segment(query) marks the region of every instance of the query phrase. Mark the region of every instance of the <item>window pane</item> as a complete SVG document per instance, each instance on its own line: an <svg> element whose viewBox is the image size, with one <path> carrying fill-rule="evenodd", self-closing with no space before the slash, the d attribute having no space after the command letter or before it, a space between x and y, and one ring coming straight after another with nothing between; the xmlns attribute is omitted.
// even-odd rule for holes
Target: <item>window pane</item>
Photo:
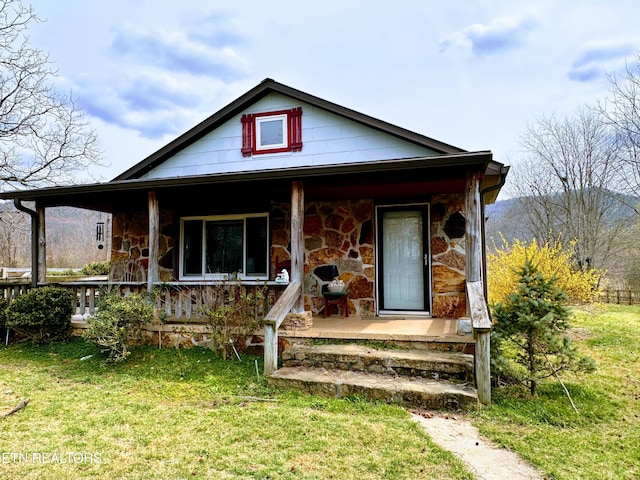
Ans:
<svg viewBox="0 0 640 480"><path fill-rule="evenodd" d="M202 220L189 220L184 222L183 229L184 238L183 236L183 275L202 275L202 232L203 224Z"/></svg>
<svg viewBox="0 0 640 480"><path fill-rule="evenodd" d="M243 234L243 220L230 220L228 221L206 221L206 273L236 273L242 271Z"/></svg>
<svg viewBox="0 0 640 480"><path fill-rule="evenodd" d="M267 275L267 217L251 217L246 219L247 236L247 275Z"/></svg>
<svg viewBox="0 0 640 480"><path fill-rule="evenodd" d="M382 258L383 262L384 308L400 310L424 310L424 274L422 242L423 234L422 211L390 211L384 213L382 218L383 246Z"/></svg>
<svg viewBox="0 0 640 480"><path fill-rule="evenodd" d="M260 124L260 146L277 145L282 145L284 142L284 123L283 119L273 119L275 120L261 121Z"/></svg>

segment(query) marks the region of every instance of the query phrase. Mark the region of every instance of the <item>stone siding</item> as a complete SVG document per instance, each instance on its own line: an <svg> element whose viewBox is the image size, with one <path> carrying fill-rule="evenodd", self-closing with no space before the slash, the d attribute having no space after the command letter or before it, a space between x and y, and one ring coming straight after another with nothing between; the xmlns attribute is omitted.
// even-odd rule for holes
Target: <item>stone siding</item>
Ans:
<svg viewBox="0 0 640 480"><path fill-rule="evenodd" d="M131 261L138 263L143 266L146 272L148 268L149 254L149 240L148 211L140 212L114 212L112 223L112 244L111 261L112 265L119 263ZM174 281L174 266L177 259L175 255L175 247L179 238L179 234L174 227L173 213L165 210L160 212L159 266L159 280L165 282ZM122 278L110 278L115 282L125 280ZM146 277L141 280L146 281Z"/></svg>
<svg viewBox="0 0 640 480"><path fill-rule="evenodd" d="M304 274L305 307L318 315L323 309L322 286L330 282L330 265L336 266L349 294L349 314L364 316L375 315L376 308L374 296L375 266L374 200L344 200L332 202L308 202L305 207L304 233L305 251ZM464 199L463 194L434 195L431 204L431 234L433 318L456 318L466 316L465 271L465 219L462 213ZM280 204L272 214L272 264L282 263L289 258L290 232L289 204Z"/></svg>
<svg viewBox="0 0 640 480"><path fill-rule="evenodd" d="M322 313L323 305L322 288L332 280L332 266L337 267L340 279L344 281L349 295L348 309L351 316L374 316L376 309L374 296L375 267L374 203L372 199L306 202L304 225L304 282L305 308L315 314ZM432 316L436 318L459 318L467 315L465 287L465 220L463 214L463 194L434 195L431 202L432 307ZM149 251L148 224L148 212L114 212L111 262L134 261L147 268ZM271 281L290 258L290 204L283 203L274 205L271 212ZM179 237L179 223L172 211L160 210L160 281L174 281L178 261L176 247Z"/></svg>
<svg viewBox="0 0 640 480"><path fill-rule="evenodd" d="M375 315L374 290L375 269L374 264L374 244L373 223L374 205L372 200L344 200L331 202L308 202L305 206L304 231L305 256L304 263L304 280L305 308L316 314L321 313L323 306L322 287L332 280L332 265L336 266L349 294L348 310L350 315L367 316ZM290 256L290 205L281 203L272 212L272 239L271 258L274 265L285 262Z"/></svg>
<svg viewBox="0 0 640 480"><path fill-rule="evenodd" d="M449 194L433 196L431 204L431 238L433 311L432 316L436 318L459 318L467 315L466 296L465 290L466 282L465 267L466 263L465 246L465 219L463 213L464 195Z"/></svg>

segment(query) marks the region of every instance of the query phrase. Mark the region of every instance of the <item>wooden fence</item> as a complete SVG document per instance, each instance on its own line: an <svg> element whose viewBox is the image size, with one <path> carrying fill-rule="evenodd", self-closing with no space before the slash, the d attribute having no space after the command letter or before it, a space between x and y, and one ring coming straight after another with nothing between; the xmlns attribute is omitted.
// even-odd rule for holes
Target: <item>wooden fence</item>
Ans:
<svg viewBox="0 0 640 480"><path fill-rule="evenodd" d="M618 304L631 305L640 304L640 291L636 290L627 289L625 290L606 290L601 293L600 297L600 301L604 303L611 303Z"/></svg>

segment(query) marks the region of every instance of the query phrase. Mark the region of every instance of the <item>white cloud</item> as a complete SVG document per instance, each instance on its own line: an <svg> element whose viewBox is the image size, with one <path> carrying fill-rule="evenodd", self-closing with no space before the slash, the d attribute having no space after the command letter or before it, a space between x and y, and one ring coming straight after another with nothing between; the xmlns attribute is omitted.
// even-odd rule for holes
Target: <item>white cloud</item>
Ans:
<svg viewBox="0 0 640 480"><path fill-rule="evenodd" d="M198 76L202 75L217 78L227 82L236 80L245 76L248 70L247 63L230 46L212 46L201 41L194 41L186 33L175 31L152 30L146 31L127 27L119 30L114 39L112 46L114 55L133 64L141 64L174 72Z"/></svg>
<svg viewBox="0 0 640 480"><path fill-rule="evenodd" d="M634 55L638 47L629 41L623 40L624 41L589 42L578 55L576 60L573 63L567 75L570 80L578 82L585 82L602 81L606 79L607 74L624 70L626 63L634 59Z"/></svg>
<svg viewBox="0 0 640 480"><path fill-rule="evenodd" d="M508 0L457 3L428 1L391 3L381 0L329 0L317 5L292 0L231 2L146 0L111 0L107 2L32 0L35 9L47 20L33 29L34 45L51 53L51 58L63 77L55 85L72 92L93 116L108 161L126 168L174 138L268 77L304 91L451 144L468 149L491 149L498 161L506 161L527 121L547 112L565 113L608 94L605 73L620 68L624 61L622 53L616 58L615 46L640 49L640 34L637 27L640 4L633 0L584 0L515 2Z"/></svg>
<svg viewBox="0 0 640 480"><path fill-rule="evenodd" d="M459 48L477 55L486 55L503 52L520 46L526 33L538 24L534 17L529 16L517 18L504 16L496 18L486 25L478 23L472 24L458 32L454 32L439 43L441 52L454 48Z"/></svg>

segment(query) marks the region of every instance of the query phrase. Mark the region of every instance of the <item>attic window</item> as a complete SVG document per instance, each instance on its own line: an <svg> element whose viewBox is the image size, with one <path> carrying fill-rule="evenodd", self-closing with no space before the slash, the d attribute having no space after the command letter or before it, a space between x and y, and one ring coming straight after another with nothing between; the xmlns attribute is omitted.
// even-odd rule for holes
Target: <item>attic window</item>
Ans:
<svg viewBox="0 0 640 480"><path fill-rule="evenodd" d="M287 110L242 115L242 134L243 138L242 153L244 157L258 154L298 151L302 150L301 125L302 108Z"/></svg>
<svg viewBox="0 0 640 480"><path fill-rule="evenodd" d="M277 115L258 117L255 119L256 131L256 150L270 150L284 148L288 147L288 127L287 114L282 115Z"/></svg>

